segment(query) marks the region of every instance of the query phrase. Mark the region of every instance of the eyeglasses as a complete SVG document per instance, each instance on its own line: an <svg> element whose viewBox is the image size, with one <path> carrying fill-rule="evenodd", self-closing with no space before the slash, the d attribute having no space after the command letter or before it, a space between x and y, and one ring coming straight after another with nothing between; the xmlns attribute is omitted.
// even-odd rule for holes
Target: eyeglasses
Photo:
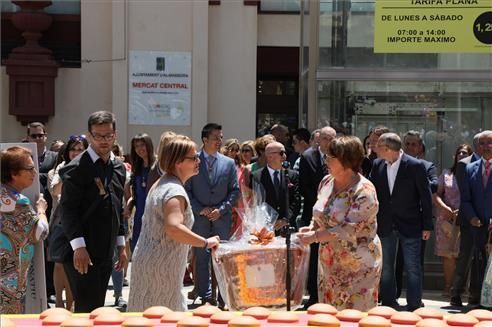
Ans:
<svg viewBox="0 0 492 327"><path fill-rule="evenodd" d="M241 149L241 152L244 153L248 152L252 152L252 150L250 149Z"/></svg>
<svg viewBox="0 0 492 327"><path fill-rule="evenodd" d="M191 157L184 157L184 160L189 160L194 161L196 162L200 160L199 157L199 156L197 153L195 156Z"/></svg>
<svg viewBox="0 0 492 327"><path fill-rule="evenodd" d="M275 152L270 152L273 154L280 154L278 155L282 156L286 155L286 151L282 150L281 151Z"/></svg>
<svg viewBox="0 0 492 327"><path fill-rule="evenodd" d="M47 134L43 133L33 133L35 134L30 134L30 137L33 139L42 138Z"/></svg>
<svg viewBox="0 0 492 327"><path fill-rule="evenodd" d="M114 139L115 135L116 134L110 134L102 135L90 133L94 139L94 140L99 141L105 140L106 141L110 141Z"/></svg>
<svg viewBox="0 0 492 327"><path fill-rule="evenodd" d="M86 135L82 134L80 135L72 135L69 137L69 141L79 141L86 140Z"/></svg>
<svg viewBox="0 0 492 327"><path fill-rule="evenodd" d="M20 169L23 170L33 172L35 170L35 166L31 165L32 166L27 166Z"/></svg>

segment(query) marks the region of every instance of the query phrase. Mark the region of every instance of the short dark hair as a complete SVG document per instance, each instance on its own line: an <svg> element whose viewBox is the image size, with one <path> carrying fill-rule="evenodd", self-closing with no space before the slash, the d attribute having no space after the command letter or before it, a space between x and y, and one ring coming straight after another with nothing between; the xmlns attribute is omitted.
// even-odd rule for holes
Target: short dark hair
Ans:
<svg viewBox="0 0 492 327"><path fill-rule="evenodd" d="M298 128L293 132L293 136L297 136L295 137L299 140L305 141L308 145L311 137L311 134L308 129L304 128Z"/></svg>
<svg viewBox="0 0 492 327"><path fill-rule="evenodd" d="M30 132L30 128L38 128L38 127L42 128L44 134L45 132L46 134L46 128L44 124L40 122L32 122L28 124L27 125L27 134L28 136Z"/></svg>
<svg viewBox="0 0 492 327"><path fill-rule="evenodd" d="M383 143L386 147L393 151L400 151L402 147L402 142L400 137L395 133L389 132L390 133L385 133L381 135L378 141L379 142Z"/></svg>
<svg viewBox="0 0 492 327"><path fill-rule="evenodd" d="M330 143L328 149L328 155L332 156L338 159L344 168L348 168L357 173L359 172L364 158L364 149L362 143L358 137L354 136L342 136L333 139Z"/></svg>
<svg viewBox="0 0 492 327"><path fill-rule="evenodd" d="M390 132L390 129L388 127L381 125L377 126L375 126L375 127L371 129L369 135L372 133L373 133L378 136L382 136L380 135Z"/></svg>
<svg viewBox="0 0 492 327"><path fill-rule="evenodd" d="M203 127L201 135L202 141L204 137L205 138L208 138L212 131L217 130L222 130L222 126L218 124L214 123L208 123Z"/></svg>
<svg viewBox="0 0 492 327"><path fill-rule="evenodd" d="M424 144L421 133L415 130L408 130L404 136L403 140L404 140L408 137L417 137L420 143L421 144L423 145Z"/></svg>
<svg viewBox="0 0 492 327"><path fill-rule="evenodd" d="M29 149L22 147L18 146L14 146L9 148L5 149L0 152L1 172L1 183L3 184L12 181L12 176L16 174L24 168L22 165L26 157L32 157L32 153Z"/></svg>
<svg viewBox="0 0 492 327"><path fill-rule="evenodd" d="M113 113L112 113L108 111L98 111L93 113L89 116L88 123L88 131L91 132L91 127L95 125L108 124L112 124L114 132L116 129L116 120Z"/></svg>

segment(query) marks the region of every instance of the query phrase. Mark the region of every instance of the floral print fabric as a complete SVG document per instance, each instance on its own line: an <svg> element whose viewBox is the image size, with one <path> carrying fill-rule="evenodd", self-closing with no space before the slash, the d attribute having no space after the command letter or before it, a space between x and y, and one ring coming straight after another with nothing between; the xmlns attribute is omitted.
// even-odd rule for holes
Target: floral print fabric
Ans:
<svg viewBox="0 0 492 327"><path fill-rule="evenodd" d="M361 175L357 176L359 180L344 190L337 193L333 193L333 178L328 175L320 184L317 202L313 208L313 217L322 229L329 230L333 236L329 241L320 243L319 254L318 277L318 293L320 302L331 304L339 310L346 309L354 309L366 311L376 306L378 299L378 291L382 265L382 251L380 241L376 233L377 229L377 222L378 202L375 189L372 183Z"/></svg>

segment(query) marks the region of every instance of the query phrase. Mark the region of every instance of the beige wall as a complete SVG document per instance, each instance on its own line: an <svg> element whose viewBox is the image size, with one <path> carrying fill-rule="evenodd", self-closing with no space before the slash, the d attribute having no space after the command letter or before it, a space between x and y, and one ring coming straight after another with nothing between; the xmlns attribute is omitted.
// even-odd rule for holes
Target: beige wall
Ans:
<svg viewBox="0 0 492 327"><path fill-rule="evenodd" d="M300 43L300 15L289 15L261 14L258 17L258 46L273 46L294 47L298 47Z"/></svg>
<svg viewBox="0 0 492 327"><path fill-rule="evenodd" d="M255 134L256 108L256 62L257 40L257 8L253 6L244 6L242 1L223 1L220 6L209 6L209 71L208 84L209 90L208 113L209 121L218 123L223 125L223 131L225 139L233 137L243 140L252 139Z"/></svg>
<svg viewBox="0 0 492 327"><path fill-rule="evenodd" d="M132 136L140 132L148 132L156 142L163 131L169 129L189 135L200 144L201 127L208 122L216 122L223 125L225 138L236 137L242 140L254 138L256 121L256 58L257 46L297 46L299 41L299 15L258 15L256 6L245 6L242 1L223 1L220 6L209 6L207 1L138 1L134 0L116 1L81 1L82 57L84 61L80 69L59 68L55 84L55 116L51 117L47 125L50 139L58 138L65 139L72 134L85 133L87 117L93 111L103 109L112 110L117 116L119 140L126 149ZM129 50L192 51L192 109L191 126L158 126L128 125L128 54ZM8 115L8 77L3 66L0 72L2 98L0 104L0 141L15 141L25 136L25 128L12 116Z"/></svg>

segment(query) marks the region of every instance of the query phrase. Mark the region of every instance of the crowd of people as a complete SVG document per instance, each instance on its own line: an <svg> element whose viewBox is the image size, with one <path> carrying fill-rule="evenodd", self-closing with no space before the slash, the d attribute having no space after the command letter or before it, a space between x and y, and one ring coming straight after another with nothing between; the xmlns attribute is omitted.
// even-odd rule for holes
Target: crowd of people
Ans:
<svg viewBox="0 0 492 327"><path fill-rule="evenodd" d="M480 305L482 285L486 269L492 222L492 179L490 174L492 159L492 131L484 131L474 136L473 145L461 144L456 147L453 164L438 176L435 164L425 160L425 146L419 131L408 131L402 138L385 126L374 127L363 141L354 136L341 135L329 125L311 132L303 127L292 131L279 123L271 127L270 133L253 140L223 139L222 126L211 122L203 127L199 146L186 136L167 131L162 134L155 153L152 138L144 133L133 136L127 157L116 141L116 120L111 112L99 111L89 116L86 134L70 136L65 142L56 141L47 149L48 134L43 124L35 122L28 125L26 141L37 145L38 172L34 164L31 151L18 145L1 151L1 240L0 313L24 313L27 274L34 252L34 244L45 239L47 294L55 296L56 306L79 312L87 312L104 305L109 279L113 278L115 305L127 306L122 294L128 260L132 260L128 311L141 311L151 306L162 305L181 312L187 310L182 281L191 270L195 288L187 297L224 308L225 304L217 288L211 264L211 252L232 235L241 232L243 208L260 198L274 210L278 216L273 226L276 235L282 236L287 227L294 228L299 242L311 247L307 288L308 299L305 308L317 302L328 303L339 309L351 308L366 311L379 304L410 310L423 306L422 299L425 244L433 231L436 239L434 253L442 259L444 278L443 296L449 296L451 305L460 307L469 277L469 306ZM38 178L40 185L40 198L34 203L21 193ZM406 307L399 304L404 271L406 275Z"/></svg>

